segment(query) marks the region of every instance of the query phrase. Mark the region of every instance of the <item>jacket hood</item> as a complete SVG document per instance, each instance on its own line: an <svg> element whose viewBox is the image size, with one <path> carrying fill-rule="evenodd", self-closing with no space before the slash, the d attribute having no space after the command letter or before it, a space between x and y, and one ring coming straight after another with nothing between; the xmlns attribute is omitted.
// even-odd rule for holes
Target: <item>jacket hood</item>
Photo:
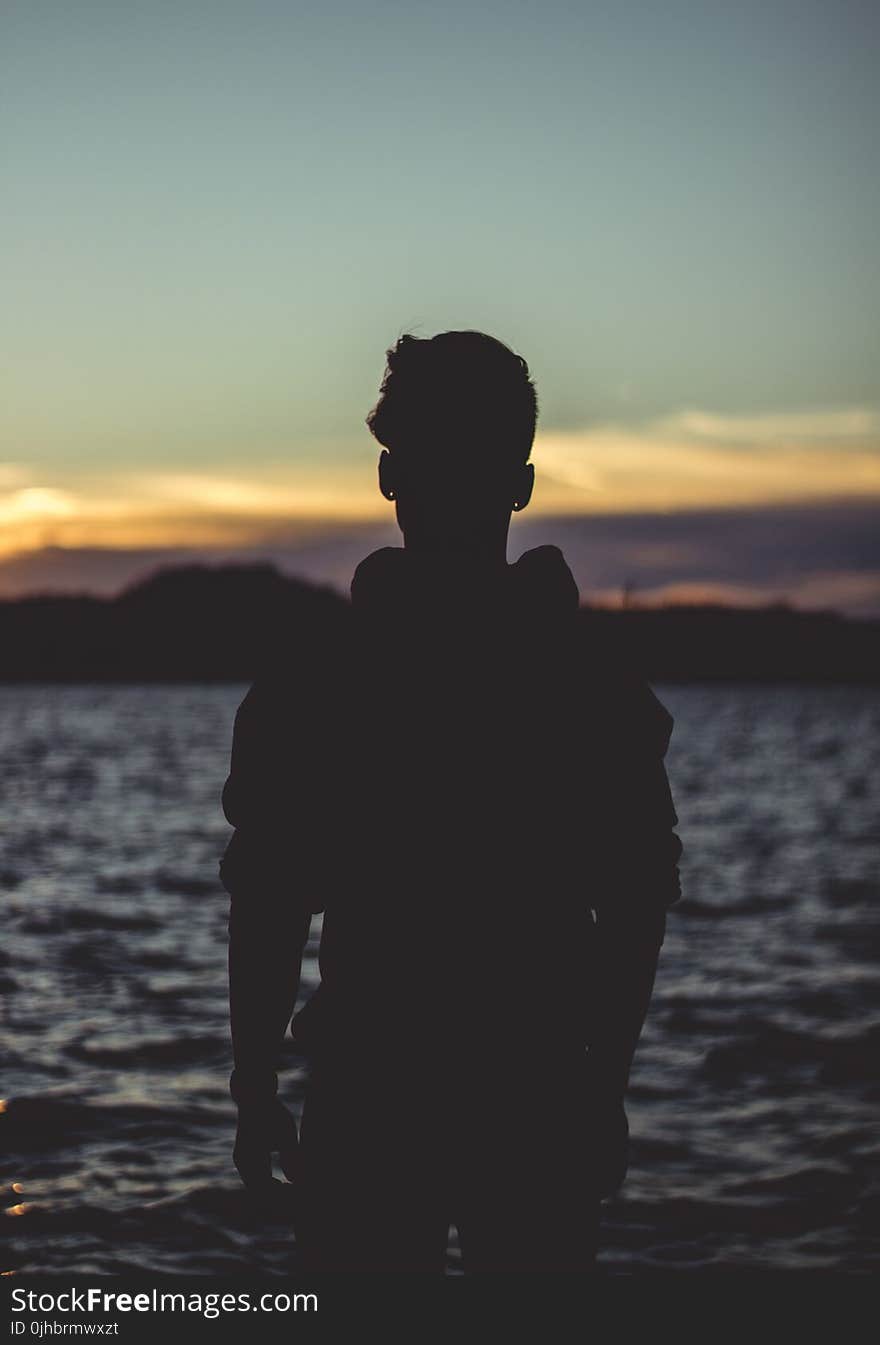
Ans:
<svg viewBox="0 0 880 1345"><path fill-rule="evenodd" d="M578 611L579 592L573 576L559 548L548 544L526 552L514 563L494 571L475 570L449 559L436 560L401 548L387 547L373 552L358 565L351 584L352 605L360 611L391 612L402 608L455 606L459 610L491 604L512 605L516 610L527 609L545 616L560 616Z"/></svg>
<svg viewBox="0 0 880 1345"><path fill-rule="evenodd" d="M630 670L603 641L597 646L587 623L577 622L580 591L559 547L547 545L525 552L516 562L493 571L475 571L453 560L437 560L400 548L386 547L372 553L357 566L351 585L352 610L370 625L377 623L405 639L416 632L434 634L442 641L451 626L468 631L467 638L492 639L500 628L514 628L538 658L565 657L585 713L595 716L604 734L616 740L621 751L664 757L674 720L647 684ZM563 638L565 651L555 643L555 633Z"/></svg>

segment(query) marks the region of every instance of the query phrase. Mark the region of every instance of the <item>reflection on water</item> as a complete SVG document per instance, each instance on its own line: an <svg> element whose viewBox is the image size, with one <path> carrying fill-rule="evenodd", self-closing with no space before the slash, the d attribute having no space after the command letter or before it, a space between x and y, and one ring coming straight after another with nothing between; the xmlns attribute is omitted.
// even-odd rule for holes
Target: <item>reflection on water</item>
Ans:
<svg viewBox="0 0 880 1345"><path fill-rule="evenodd" d="M234 1112L227 1093L228 1052L225 991L226 903L214 874L228 832L217 805L240 688L0 688L2 879L9 930L0 962L4 1009L3 1205L8 1215L5 1266L31 1270L228 1272L239 1269L287 1270L292 1239L283 1215L271 1219L251 1208L229 1161ZM880 700L866 690L717 687L660 691L678 721L669 763L686 847L685 900L670 919L655 1001L635 1065L631 1098L632 1166L623 1195L606 1207L602 1261L607 1268L731 1266L867 1267L876 1255L880 1184L871 1165L880 1041L878 867L880 848ZM302 1093L302 1073L293 1057L282 1087L295 1106ZM306 978L316 978L312 941Z"/></svg>

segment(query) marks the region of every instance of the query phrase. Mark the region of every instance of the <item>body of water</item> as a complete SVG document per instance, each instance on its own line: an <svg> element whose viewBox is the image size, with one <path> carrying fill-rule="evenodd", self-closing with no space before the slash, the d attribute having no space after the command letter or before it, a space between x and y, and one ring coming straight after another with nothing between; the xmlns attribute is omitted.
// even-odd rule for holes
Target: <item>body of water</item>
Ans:
<svg viewBox="0 0 880 1345"><path fill-rule="evenodd" d="M6 687L0 688L0 867L7 932L0 960L2 1030L3 1267L25 1271L287 1272L293 1257L290 1226L254 1210L230 1163L235 1111L227 1093L229 1058L225 971L227 900L216 879L217 861L229 835L218 804L241 687ZM685 847L682 904L671 913L654 1000L634 1069L629 1103L633 1156L625 1188L605 1209L600 1264L607 1269L734 1267L867 1268L879 1261L880 1180L876 1163L880 997L876 972L880 927L880 697L869 689L719 686L658 689L677 721L668 763ZM302 1101L302 1065L292 1055L281 1090L295 1108ZM316 926L306 964L306 984L316 983Z"/></svg>

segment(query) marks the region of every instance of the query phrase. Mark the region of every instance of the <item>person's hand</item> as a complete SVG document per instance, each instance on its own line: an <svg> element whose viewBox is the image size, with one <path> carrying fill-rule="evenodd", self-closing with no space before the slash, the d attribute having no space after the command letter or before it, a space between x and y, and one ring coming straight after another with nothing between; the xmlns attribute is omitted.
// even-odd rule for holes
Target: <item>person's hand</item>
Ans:
<svg viewBox="0 0 880 1345"><path fill-rule="evenodd" d="M257 1101L243 1100L238 1103L238 1124L233 1156L233 1161L246 1188L256 1194L269 1194L284 1184L272 1177L272 1154L278 1153L281 1169L288 1182L295 1182L299 1171L299 1143L295 1119L276 1097Z"/></svg>

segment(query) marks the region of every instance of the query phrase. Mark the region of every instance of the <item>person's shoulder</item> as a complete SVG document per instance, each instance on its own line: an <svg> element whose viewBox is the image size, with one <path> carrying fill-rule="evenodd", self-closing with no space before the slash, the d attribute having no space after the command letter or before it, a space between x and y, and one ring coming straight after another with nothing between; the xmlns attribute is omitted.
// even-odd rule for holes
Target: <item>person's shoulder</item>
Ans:
<svg viewBox="0 0 880 1345"><path fill-rule="evenodd" d="M579 589L569 566L560 548L550 543L524 552L509 568L509 574L521 606L550 618L561 617L573 617L577 612L580 599Z"/></svg>
<svg viewBox="0 0 880 1345"><path fill-rule="evenodd" d="M390 582L401 582L407 571L407 555L402 547L385 546L369 554L358 563L351 584L351 595L354 602L372 597L372 590L375 585L383 586Z"/></svg>

